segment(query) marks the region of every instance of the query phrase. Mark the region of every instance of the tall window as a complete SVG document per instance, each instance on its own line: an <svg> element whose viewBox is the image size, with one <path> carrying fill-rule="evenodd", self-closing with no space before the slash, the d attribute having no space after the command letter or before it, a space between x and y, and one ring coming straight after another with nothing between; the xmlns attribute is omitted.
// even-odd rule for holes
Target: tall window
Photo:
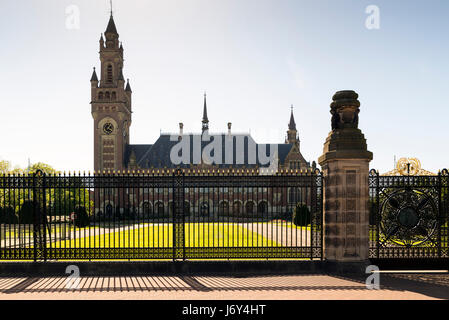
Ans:
<svg viewBox="0 0 449 320"><path fill-rule="evenodd" d="M258 204L257 209L258 213L267 213L268 209L267 211L268 207L267 202L263 201L262 201Z"/></svg>
<svg viewBox="0 0 449 320"><path fill-rule="evenodd" d="M241 203L239 201L235 201L233 204L233 213L236 214L240 214L241 210Z"/></svg>
<svg viewBox="0 0 449 320"><path fill-rule="evenodd" d="M113 82L113 69L111 64L110 63L107 67L107 83L112 84Z"/></svg>
<svg viewBox="0 0 449 320"><path fill-rule="evenodd" d="M301 190L298 188L290 188L289 191L289 202L295 204L301 201Z"/></svg>
<svg viewBox="0 0 449 320"><path fill-rule="evenodd" d="M252 201L248 201L246 204L246 213L251 214L254 212L254 203Z"/></svg>
<svg viewBox="0 0 449 320"><path fill-rule="evenodd" d="M147 215L151 213L151 208L149 202L144 202L143 205L143 212L146 216Z"/></svg>
<svg viewBox="0 0 449 320"><path fill-rule="evenodd" d="M158 202L156 206L156 211L158 215L163 215L164 213L164 204L162 202Z"/></svg>
<svg viewBox="0 0 449 320"><path fill-rule="evenodd" d="M298 161L290 161L290 169L300 169L300 162Z"/></svg>

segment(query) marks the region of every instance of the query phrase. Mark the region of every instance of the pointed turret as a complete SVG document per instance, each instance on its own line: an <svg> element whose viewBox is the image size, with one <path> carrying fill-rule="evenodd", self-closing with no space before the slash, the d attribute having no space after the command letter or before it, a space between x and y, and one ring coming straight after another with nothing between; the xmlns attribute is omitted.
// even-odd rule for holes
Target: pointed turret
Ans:
<svg viewBox="0 0 449 320"><path fill-rule="evenodd" d="M136 155L134 150L134 148L131 152L129 159L129 163L128 167L131 169L136 169L137 167L137 160Z"/></svg>
<svg viewBox="0 0 449 320"><path fill-rule="evenodd" d="M92 76L90 80L91 84L91 101L92 101L96 100L98 85L99 81L97 76L95 67L94 66Z"/></svg>
<svg viewBox="0 0 449 320"><path fill-rule="evenodd" d="M207 96L205 92L204 97L204 107L203 111L202 128L202 132L209 130L209 122L207 114L207 102L206 98Z"/></svg>
<svg viewBox="0 0 449 320"><path fill-rule="evenodd" d="M133 93L132 92L130 85L129 79L127 79L127 84L125 90L125 92Z"/></svg>
<svg viewBox="0 0 449 320"><path fill-rule="evenodd" d="M97 82L98 84L98 80L99 81L97 76L95 66L93 69L93 73L91 78L90 81L93 82Z"/></svg>

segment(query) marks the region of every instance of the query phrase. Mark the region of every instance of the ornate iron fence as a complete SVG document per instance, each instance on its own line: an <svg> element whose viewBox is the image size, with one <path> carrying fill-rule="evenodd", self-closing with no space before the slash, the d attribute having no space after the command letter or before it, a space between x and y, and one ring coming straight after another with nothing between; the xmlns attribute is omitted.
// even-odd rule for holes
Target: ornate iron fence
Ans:
<svg viewBox="0 0 449 320"><path fill-rule="evenodd" d="M371 170L369 178L370 206L370 258L375 259L414 259L418 258L449 259L449 247L448 243L449 235L448 229L449 219L449 177L448 170L444 169L437 176L381 176L375 170Z"/></svg>
<svg viewBox="0 0 449 320"><path fill-rule="evenodd" d="M46 175L40 172L34 175L12 176L0 176L0 260L36 260L159 259L203 259L294 258L321 259L323 238L322 221L322 174L318 171L289 171L271 175L260 175L257 170L157 170L119 174L77 175Z"/></svg>

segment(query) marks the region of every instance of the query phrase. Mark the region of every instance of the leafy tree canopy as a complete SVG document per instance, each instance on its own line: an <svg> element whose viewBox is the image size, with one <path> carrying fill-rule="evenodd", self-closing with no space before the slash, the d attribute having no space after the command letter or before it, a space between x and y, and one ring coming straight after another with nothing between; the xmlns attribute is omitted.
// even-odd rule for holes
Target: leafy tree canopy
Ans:
<svg viewBox="0 0 449 320"><path fill-rule="evenodd" d="M29 171L29 174L33 174L37 171L40 170L46 174L56 174L60 173L60 172L53 168L51 165L41 162L36 163L31 165L29 169L27 168L21 168L17 167L13 169L12 169L10 161L2 160L0 162L0 174L27 174Z"/></svg>

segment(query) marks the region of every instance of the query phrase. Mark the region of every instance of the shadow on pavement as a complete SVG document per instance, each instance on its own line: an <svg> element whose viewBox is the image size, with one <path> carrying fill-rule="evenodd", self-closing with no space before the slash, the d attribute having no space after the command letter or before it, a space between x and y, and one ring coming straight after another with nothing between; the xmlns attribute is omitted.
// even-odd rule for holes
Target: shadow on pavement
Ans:
<svg viewBox="0 0 449 320"><path fill-rule="evenodd" d="M248 292L261 291L315 291L320 290L367 291L364 276L320 274L288 276L283 275L273 276L242 277L224 276L188 276L184 275L172 276L94 277L81 277L78 289L67 289L67 277L56 277L0 278L0 293L6 294L27 293L62 293L91 292L133 292L166 291L195 291L200 292L223 291ZM381 290L401 291L408 291L440 299L449 299L449 274L381 274L380 281Z"/></svg>
<svg viewBox="0 0 449 320"><path fill-rule="evenodd" d="M441 299L449 300L449 274L415 273L393 273L389 274L380 274L380 290L407 291L421 294L430 297ZM337 278L344 279L365 284L366 278L358 275L329 275Z"/></svg>

